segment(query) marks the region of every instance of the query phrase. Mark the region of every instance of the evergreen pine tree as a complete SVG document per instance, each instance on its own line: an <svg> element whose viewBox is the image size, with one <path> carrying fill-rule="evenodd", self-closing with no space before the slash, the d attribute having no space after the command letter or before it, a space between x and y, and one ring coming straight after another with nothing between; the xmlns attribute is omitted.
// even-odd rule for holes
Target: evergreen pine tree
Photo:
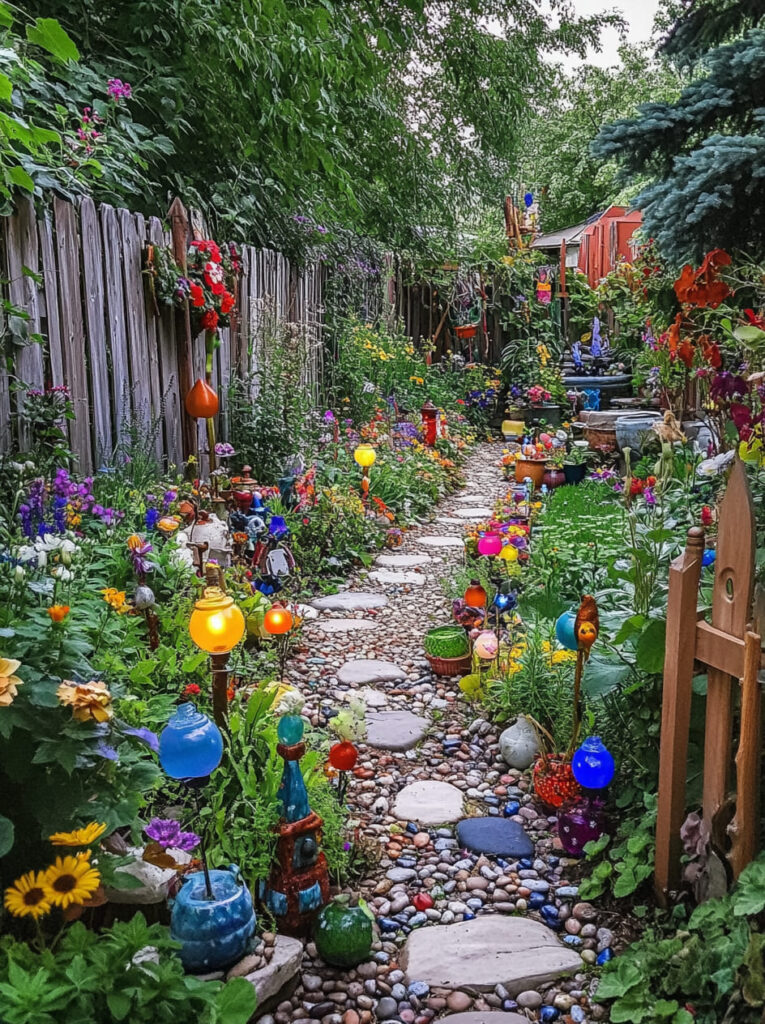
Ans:
<svg viewBox="0 0 765 1024"><path fill-rule="evenodd" d="M645 231L658 242L663 253L671 260L700 259L710 248L742 249L757 258L765 257L765 30L759 27L765 18L764 0L684 0L683 9L671 29L662 50L676 62L694 69L694 77L675 103L647 103L638 108L638 116L606 125L593 143L592 152L600 158L617 157L626 179L649 173L654 180L634 201L643 212Z"/></svg>

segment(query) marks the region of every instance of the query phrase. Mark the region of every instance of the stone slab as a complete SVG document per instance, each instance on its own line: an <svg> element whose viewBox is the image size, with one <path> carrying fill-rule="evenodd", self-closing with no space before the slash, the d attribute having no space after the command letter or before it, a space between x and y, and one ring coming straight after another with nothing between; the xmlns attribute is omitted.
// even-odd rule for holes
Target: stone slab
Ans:
<svg viewBox="0 0 765 1024"><path fill-rule="evenodd" d="M456 503L469 505L480 505L486 501L486 495L484 494L479 495L473 494L465 494L463 495L455 496L453 499Z"/></svg>
<svg viewBox="0 0 765 1024"><path fill-rule="evenodd" d="M460 519L480 521L493 516L493 511L489 507L483 506L472 506L457 510L456 514Z"/></svg>
<svg viewBox="0 0 765 1024"><path fill-rule="evenodd" d="M246 980L250 982L255 989L257 997L257 1011L260 1016L269 1009L276 1006L280 1000L279 998L296 976L300 968L303 955L303 944L300 940L282 935L276 935L273 959L264 967L246 976Z"/></svg>
<svg viewBox="0 0 765 1024"><path fill-rule="evenodd" d="M406 674L403 669L391 662L373 659L358 659L346 662L337 672L337 678L340 683L351 685L360 685L379 682L392 682L406 679Z"/></svg>
<svg viewBox="0 0 765 1024"><path fill-rule="evenodd" d="M354 700L358 700L363 701L367 708L382 708L388 706L388 699L385 693L370 687L363 687L365 688L340 691L334 691L337 699L347 702Z"/></svg>
<svg viewBox="0 0 765 1024"><path fill-rule="evenodd" d="M463 520L454 516L444 515L439 515L435 517L435 522L442 525L449 525L458 526L462 528L465 524Z"/></svg>
<svg viewBox="0 0 765 1024"><path fill-rule="evenodd" d="M419 538L419 543L429 547L460 548L464 548L464 543L462 539L457 537L444 535L428 535Z"/></svg>
<svg viewBox="0 0 765 1024"><path fill-rule="evenodd" d="M451 784L438 781L418 781L403 788L396 797L393 809L394 816L400 820L408 821L412 820L427 826L455 822L463 818L463 793Z"/></svg>
<svg viewBox="0 0 765 1024"><path fill-rule="evenodd" d="M320 610L331 610L348 611L373 609L383 607L388 604L388 598L378 593L356 592L342 592L334 595L328 595L314 599L311 603L313 608Z"/></svg>
<svg viewBox="0 0 765 1024"><path fill-rule="evenodd" d="M509 819L494 817L467 818L460 822L457 828L457 839L461 847L475 852L493 856L513 858L530 857L534 855L535 846L520 824Z"/></svg>
<svg viewBox="0 0 765 1024"><path fill-rule="evenodd" d="M430 929L415 930L408 937L399 961L408 981L424 981L432 987L490 992L500 983L513 995L528 989L533 989L579 970L583 964L579 955L559 942L554 932L539 922L526 918L495 915L439 927L435 937Z"/></svg>
<svg viewBox="0 0 765 1024"><path fill-rule="evenodd" d="M368 712L366 716L367 730L366 744L371 747L393 751L406 751L415 746L426 734L430 724L428 720L405 710L385 712Z"/></svg>
<svg viewBox="0 0 765 1024"><path fill-rule="evenodd" d="M413 571L397 571L390 569L377 569L370 572L370 578L381 584L394 584L422 586L426 583L426 577L424 574Z"/></svg>
<svg viewBox="0 0 765 1024"><path fill-rule="evenodd" d="M418 554L381 554L375 560L375 564L388 568L410 568L424 565L432 561L431 556L423 553Z"/></svg>
<svg viewBox="0 0 765 1024"><path fill-rule="evenodd" d="M440 1020L449 1024L529 1024L528 1018L512 1012L494 1011L489 1010L484 1012L476 1011L450 1014Z"/></svg>
<svg viewBox="0 0 765 1024"><path fill-rule="evenodd" d="M318 623L319 628L326 633L330 634L374 630L378 628L378 623L368 619L339 619L327 619Z"/></svg>

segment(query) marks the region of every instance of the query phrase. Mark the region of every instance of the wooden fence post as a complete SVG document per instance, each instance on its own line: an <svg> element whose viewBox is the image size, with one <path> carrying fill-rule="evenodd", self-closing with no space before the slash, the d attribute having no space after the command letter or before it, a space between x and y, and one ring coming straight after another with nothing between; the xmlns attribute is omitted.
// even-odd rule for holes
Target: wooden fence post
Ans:
<svg viewBox="0 0 765 1024"><path fill-rule="evenodd" d="M677 888L679 880L680 828L685 816L685 794L695 643L697 599L704 545L704 530L698 527L689 529L685 552L672 562L670 569L663 690L654 882L658 899L665 904L670 890Z"/></svg>
<svg viewBox="0 0 765 1024"><path fill-rule="evenodd" d="M193 365L192 338L189 304L187 300L184 307L176 311L176 331L178 384L182 406L193 383L192 371ZM181 201L176 196L169 209L174 259L185 275L187 266L188 233L189 229L187 213ZM185 461L197 452L197 434L195 421L187 415L183 407L181 414L181 428L183 457Z"/></svg>

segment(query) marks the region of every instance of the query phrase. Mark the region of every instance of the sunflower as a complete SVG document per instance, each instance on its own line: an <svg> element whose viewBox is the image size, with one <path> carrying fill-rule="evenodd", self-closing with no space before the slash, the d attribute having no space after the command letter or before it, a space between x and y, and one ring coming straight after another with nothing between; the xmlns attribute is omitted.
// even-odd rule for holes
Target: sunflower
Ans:
<svg viewBox="0 0 765 1024"><path fill-rule="evenodd" d="M23 680L14 674L22 664L17 660L11 659L0 658L0 706L9 706L17 695L17 687L23 684Z"/></svg>
<svg viewBox="0 0 765 1024"><path fill-rule="evenodd" d="M56 604L58 605L53 605L47 608L47 612L52 622L57 623L61 623L66 618L70 611L70 606Z"/></svg>
<svg viewBox="0 0 765 1024"><path fill-rule="evenodd" d="M96 681L82 684L64 680L57 689L57 696L61 704L73 707L73 717L79 721L86 721L93 720L102 723L112 717L111 695L104 682Z"/></svg>
<svg viewBox="0 0 765 1024"><path fill-rule="evenodd" d="M107 827L106 823L92 822L83 828L77 829L70 832L58 832L49 836L49 840L53 845L70 847L89 846L102 836Z"/></svg>
<svg viewBox="0 0 765 1024"><path fill-rule="evenodd" d="M64 909L72 904L85 902L94 894L100 885L100 874L90 863L89 854L74 856L57 857L55 863L48 868L43 877L43 887L45 896L51 903Z"/></svg>
<svg viewBox="0 0 765 1024"><path fill-rule="evenodd" d="M45 881L45 873L30 871L15 881L13 885L5 890L4 905L11 914L18 917L24 916L41 917L48 913L51 908L51 902L44 889Z"/></svg>

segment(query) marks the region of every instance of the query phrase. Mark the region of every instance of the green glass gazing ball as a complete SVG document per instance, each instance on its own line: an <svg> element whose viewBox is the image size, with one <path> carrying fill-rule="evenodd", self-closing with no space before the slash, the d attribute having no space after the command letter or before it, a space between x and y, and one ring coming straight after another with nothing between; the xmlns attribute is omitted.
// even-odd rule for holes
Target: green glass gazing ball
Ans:
<svg viewBox="0 0 765 1024"><path fill-rule="evenodd" d="M279 741L286 746L291 746L300 742L302 739L304 731L304 723L302 718L297 715L284 715L279 721L277 728L277 733Z"/></svg>

